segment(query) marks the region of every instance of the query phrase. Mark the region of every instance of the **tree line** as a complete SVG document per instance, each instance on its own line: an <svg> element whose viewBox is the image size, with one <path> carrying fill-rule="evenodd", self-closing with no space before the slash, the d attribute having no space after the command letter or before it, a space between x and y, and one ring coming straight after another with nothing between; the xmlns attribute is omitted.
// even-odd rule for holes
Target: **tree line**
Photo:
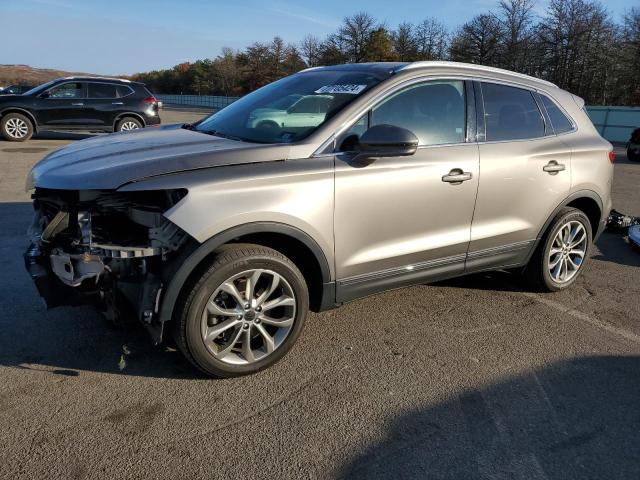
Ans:
<svg viewBox="0 0 640 480"><path fill-rule="evenodd" d="M270 43L256 42L239 52L226 47L216 58L180 64L168 69L135 74L132 78L146 83L157 93L240 96L282 77L312 66L378 61L450 60L504 68L546 79L581 97L590 105L640 105L640 9L634 7L627 11L620 23L615 22L605 7L596 0L551 0L543 15L534 13L535 0L500 0L493 11L477 15L453 31L435 18L428 18L416 23L404 22L392 28L363 11L345 18L337 31L323 38L308 34L299 44L288 43L276 36Z"/></svg>

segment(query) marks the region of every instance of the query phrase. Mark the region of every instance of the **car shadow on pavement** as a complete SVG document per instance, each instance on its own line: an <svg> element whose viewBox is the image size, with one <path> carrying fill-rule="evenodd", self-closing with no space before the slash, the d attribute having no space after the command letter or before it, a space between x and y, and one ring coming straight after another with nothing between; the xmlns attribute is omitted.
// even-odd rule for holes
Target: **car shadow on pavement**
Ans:
<svg viewBox="0 0 640 480"><path fill-rule="evenodd" d="M91 307L61 307L49 310L45 308L24 266L22 256L28 245L27 230L32 214L31 204L26 202L16 203L0 203L0 366L41 371L64 376L76 376L82 371L90 371L150 377L196 379L205 377L193 367L171 346L153 346L144 328L134 320L121 326L112 325Z"/></svg>
<svg viewBox="0 0 640 480"><path fill-rule="evenodd" d="M626 234L615 232L605 232L600 237L596 245L601 253L594 256L593 258L602 261L617 263L617 264L638 267L640 267L640 251L634 248L630 245L625 237Z"/></svg>
<svg viewBox="0 0 640 480"><path fill-rule="evenodd" d="M98 135L93 133L79 132L60 132L46 131L42 131L33 136L33 140L80 140L92 137Z"/></svg>
<svg viewBox="0 0 640 480"><path fill-rule="evenodd" d="M444 402L409 412L389 421L383 439L368 447L339 471L337 477L353 479L410 479L414 478L465 479L477 478L496 479L537 479L560 480L583 479L621 479L640 478L640 408L637 403L640 392L640 356L603 356L599 357L582 357L545 366L482 388L466 390Z"/></svg>

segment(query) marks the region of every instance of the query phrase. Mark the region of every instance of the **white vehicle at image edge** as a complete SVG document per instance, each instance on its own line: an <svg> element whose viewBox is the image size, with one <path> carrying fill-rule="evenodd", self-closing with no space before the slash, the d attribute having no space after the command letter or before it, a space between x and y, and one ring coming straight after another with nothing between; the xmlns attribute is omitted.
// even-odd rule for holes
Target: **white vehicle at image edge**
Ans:
<svg viewBox="0 0 640 480"><path fill-rule="evenodd" d="M235 376L256 372L280 360L300 336L308 311L323 311L384 290L495 269L509 270L525 278L533 290L557 291L569 288L577 281L610 211L614 156L611 145L598 134L585 112L583 100L546 81L495 68L446 62L346 64L308 69L265 86L195 124L166 126L82 140L50 154L31 169L26 187L33 192L35 213L24 263L48 306L93 302L108 318L137 317L156 344L172 333L180 350L196 367L213 376Z"/></svg>

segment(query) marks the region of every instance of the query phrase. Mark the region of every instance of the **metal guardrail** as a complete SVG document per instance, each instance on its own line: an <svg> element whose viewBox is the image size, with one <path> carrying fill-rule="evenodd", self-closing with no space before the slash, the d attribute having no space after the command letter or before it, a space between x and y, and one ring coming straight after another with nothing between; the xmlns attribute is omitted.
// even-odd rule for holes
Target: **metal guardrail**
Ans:
<svg viewBox="0 0 640 480"><path fill-rule="evenodd" d="M601 135L609 141L624 142L628 141L632 131L636 128L640 128L640 107L596 106L587 106L586 109L593 123ZM175 105L204 107L216 110L222 109L241 97L220 96L178 95L156 95L158 99L167 105Z"/></svg>
<svg viewBox="0 0 640 480"><path fill-rule="evenodd" d="M171 94L167 95L161 94L155 96L166 105L179 105L203 107L219 110L227 106L241 97L219 96L180 95L173 95Z"/></svg>
<svg viewBox="0 0 640 480"><path fill-rule="evenodd" d="M640 107L604 106L587 106L586 109L590 118L600 134L606 139L610 141L621 142L627 142L629 139L633 130L640 127Z"/></svg>

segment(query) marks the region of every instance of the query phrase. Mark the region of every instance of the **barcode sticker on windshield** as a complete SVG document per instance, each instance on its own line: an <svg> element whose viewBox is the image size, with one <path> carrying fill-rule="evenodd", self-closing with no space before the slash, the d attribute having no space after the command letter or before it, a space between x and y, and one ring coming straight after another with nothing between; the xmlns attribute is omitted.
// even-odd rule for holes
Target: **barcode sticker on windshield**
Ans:
<svg viewBox="0 0 640 480"><path fill-rule="evenodd" d="M346 84L340 85L330 85L324 86L316 90L315 93L322 94L351 94L356 95L363 91L367 87L366 85Z"/></svg>

